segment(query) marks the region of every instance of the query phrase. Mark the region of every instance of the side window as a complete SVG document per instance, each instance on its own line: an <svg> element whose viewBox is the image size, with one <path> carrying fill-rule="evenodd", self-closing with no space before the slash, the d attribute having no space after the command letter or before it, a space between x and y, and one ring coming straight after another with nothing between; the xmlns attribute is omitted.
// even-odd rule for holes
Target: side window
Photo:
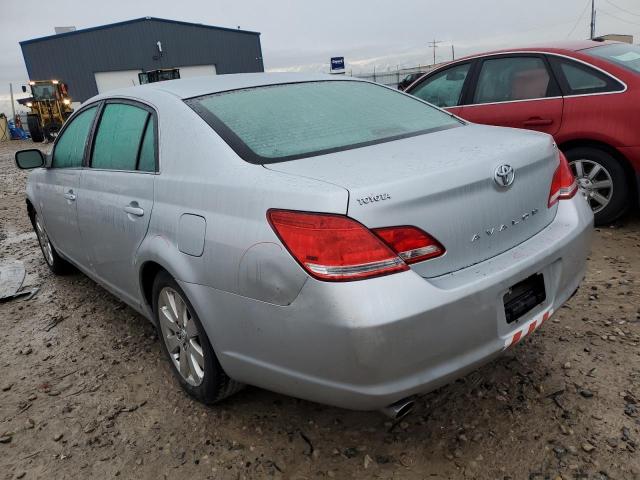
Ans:
<svg viewBox="0 0 640 480"><path fill-rule="evenodd" d="M120 170L136 170L139 152L144 144L144 134L148 123L148 119L151 115L147 110L128 104L110 103L105 106L101 116L94 141L91 164L92 168Z"/></svg>
<svg viewBox="0 0 640 480"><path fill-rule="evenodd" d="M441 108L455 106L459 105L463 86L470 69L470 63L458 65L438 73L422 82L409 93L417 97Z"/></svg>
<svg viewBox="0 0 640 480"><path fill-rule="evenodd" d="M560 59L551 59L555 64L557 69L559 68L560 72L566 83L566 94L570 95L574 95L624 90L624 86L602 73L585 65L568 60Z"/></svg>
<svg viewBox="0 0 640 480"><path fill-rule="evenodd" d="M81 167L88 135L90 131L97 111L97 107L91 107L78 114L66 127L56 142L53 155L52 168L77 168Z"/></svg>
<svg viewBox="0 0 640 480"><path fill-rule="evenodd" d="M538 57L508 57L490 59L483 61L476 88L473 103L478 104L532 99L543 98L554 95L554 85L549 72L544 61Z"/></svg>

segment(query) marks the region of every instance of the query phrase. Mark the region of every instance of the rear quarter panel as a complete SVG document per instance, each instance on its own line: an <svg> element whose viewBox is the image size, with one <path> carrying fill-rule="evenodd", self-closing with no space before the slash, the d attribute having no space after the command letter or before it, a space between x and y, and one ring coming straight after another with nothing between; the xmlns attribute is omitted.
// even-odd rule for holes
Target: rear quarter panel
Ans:
<svg viewBox="0 0 640 480"><path fill-rule="evenodd" d="M346 213L348 193L342 188L319 181L282 174L244 161L198 116L181 100L171 98L158 101L160 172L155 179L154 207L148 233L139 250L136 261L141 268L145 262L154 261L164 267L179 281L209 286L219 290L285 306L294 300L308 277L281 244L268 223L266 215L269 208L277 208ZM200 256L183 253L178 247L180 219L185 213L205 218L204 245Z"/></svg>

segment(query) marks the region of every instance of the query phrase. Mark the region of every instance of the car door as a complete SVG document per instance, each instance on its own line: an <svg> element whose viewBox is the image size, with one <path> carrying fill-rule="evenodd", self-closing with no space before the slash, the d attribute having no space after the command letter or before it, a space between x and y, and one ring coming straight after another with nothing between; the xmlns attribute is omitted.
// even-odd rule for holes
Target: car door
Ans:
<svg viewBox="0 0 640 480"><path fill-rule="evenodd" d="M419 83L408 90L406 92L438 107L445 109L456 115L460 113L461 109L460 104L463 94L464 88L470 73L472 62L466 62L451 66L427 76Z"/></svg>
<svg viewBox="0 0 640 480"><path fill-rule="evenodd" d="M78 203L78 222L81 236L89 251L91 268L100 281L117 294L131 303L138 305L140 298L138 275L135 263L135 254L147 231L153 205L154 179L157 168L157 121L154 109L140 103L121 100L108 100L101 110L91 145L87 168L83 171L80 181L80 192L83 201Z"/></svg>
<svg viewBox="0 0 640 480"><path fill-rule="evenodd" d="M87 259L80 236L77 218L77 201L79 194L79 183L90 131L93 125L97 110L97 105L83 109L71 119L57 138L52 154L48 160L50 163L42 176L42 181L36 184L37 197L47 233L56 249L60 253L66 258L81 265L85 264Z"/></svg>
<svg viewBox="0 0 640 480"><path fill-rule="evenodd" d="M563 110L563 99L557 82L544 56L536 54L511 54L492 57L483 58L477 67L472 82L472 86L467 93L460 116L474 123L529 129L554 134L561 128Z"/></svg>

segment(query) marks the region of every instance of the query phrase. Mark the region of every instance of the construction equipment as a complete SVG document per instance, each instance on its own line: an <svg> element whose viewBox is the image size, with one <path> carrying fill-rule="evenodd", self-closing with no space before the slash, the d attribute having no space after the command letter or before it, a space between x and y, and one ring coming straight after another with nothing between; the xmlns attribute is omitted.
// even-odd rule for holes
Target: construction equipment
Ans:
<svg viewBox="0 0 640 480"><path fill-rule="evenodd" d="M34 142L53 141L62 127L63 124L73 111L66 84L57 80L41 80L29 82L32 97L18 100L19 103L29 108L30 112L27 116L27 122L31 137ZM27 93L27 86L22 86L23 92Z"/></svg>
<svg viewBox="0 0 640 480"><path fill-rule="evenodd" d="M161 69L153 70L142 72L138 74L139 80L139 84L141 85L163 81L167 80L180 79L180 74L178 68L172 68L170 69Z"/></svg>

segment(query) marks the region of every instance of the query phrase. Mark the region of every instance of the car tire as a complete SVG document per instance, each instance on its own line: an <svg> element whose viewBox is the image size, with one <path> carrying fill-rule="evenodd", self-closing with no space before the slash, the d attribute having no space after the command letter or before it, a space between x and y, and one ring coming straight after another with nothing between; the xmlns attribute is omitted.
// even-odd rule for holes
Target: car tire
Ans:
<svg viewBox="0 0 640 480"><path fill-rule="evenodd" d="M178 283L166 271L161 271L155 278L152 291L154 320L155 320L162 349L168 360L174 374L185 391L200 402L207 404L212 404L221 401L242 389L244 385L231 379L224 371L217 358L196 312ZM183 319L179 325L179 318Z"/></svg>
<svg viewBox="0 0 640 480"><path fill-rule="evenodd" d="M610 224L624 214L628 207L631 189L623 166L620 161L604 150L590 147L575 147L564 152L577 179L581 190L594 212L596 226Z"/></svg>
<svg viewBox="0 0 640 480"><path fill-rule="evenodd" d="M33 217L33 226L46 264L53 273L57 275L62 275L69 272L71 269L71 265L59 255L55 248L51 243L39 215L36 212Z"/></svg>

